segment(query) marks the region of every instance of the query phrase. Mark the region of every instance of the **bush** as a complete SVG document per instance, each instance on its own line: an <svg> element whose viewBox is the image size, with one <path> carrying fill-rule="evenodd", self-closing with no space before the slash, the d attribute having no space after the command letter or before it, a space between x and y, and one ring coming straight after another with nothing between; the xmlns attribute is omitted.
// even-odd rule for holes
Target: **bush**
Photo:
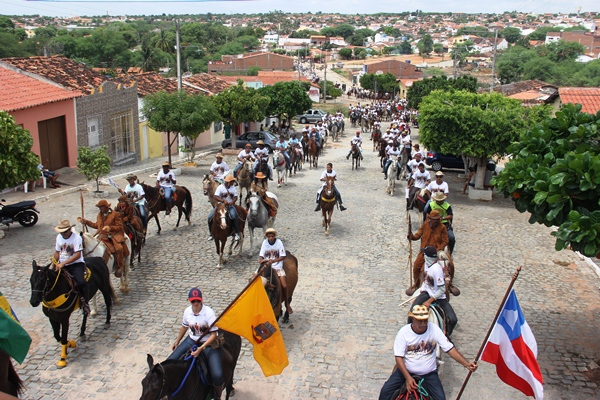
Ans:
<svg viewBox="0 0 600 400"><path fill-rule="evenodd" d="M88 146L78 147L77 169L84 174L88 180L96 180L97 190L95 191L99 192L99 179L101 175L109 173L111 169L110 164L111 164L111 160L107 153L107 146L102 146L93 151Z"/></svg>

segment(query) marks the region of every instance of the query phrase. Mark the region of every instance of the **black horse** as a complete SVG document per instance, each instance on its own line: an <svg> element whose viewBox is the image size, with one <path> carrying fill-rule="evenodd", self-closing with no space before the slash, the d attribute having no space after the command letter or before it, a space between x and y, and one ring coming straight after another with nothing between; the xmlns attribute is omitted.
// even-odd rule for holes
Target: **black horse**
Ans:
<svg viewBox="0 0 600 400"><path fill-rule="evenodd" d="M212 391L212 385L208 385L203 382L198 368L193 367L184 382L184 378L190 369L191 360L168 360L155 364L152 356L148 354L147 359L149 371L142 381L143 390L140 400L157 400L162 399L166 396L170 399L205 400ZM223 330L219 330L219 334L224 336L224 343L221 350L223 373L226 391L226 400L232 396L234 375L235 369L241 348L241 337Z"/></svg>
<svg viewBox="0 0 600 400"><path fill-rule="evenodd" d="M79 302L79 296L73 289L73 284L71 279L51 268L49 264L45 266L39 266L34 260L32 264L33 270L30 280L32 292L30 302L34 308L43 302L43 312L49 319L52 326L55 339L62 344L61 358L57 365L60 369L67 365L67 348L76 348L75 340L68 340L69 319ZM91 300L99 289L102 294L106 305L107 315L104 327L110 327L112 301L116 297L110 281L109 270L102 258L98 257L86 258L86 265L92 273L85 289L86 300ZM87 320L87 315L84 314L79 336L84 340Z"/></svg>
<svg viewBox="0 0 600 400"><path fill-rule="evenodd" d="M255 174L256 176L256 173L261 172L267 177L269 177L269 167L268 163L269 163L268 159L261 159L258 164L256 168ZM255 176L254 180L255 184L257 181L256 177Z"/></svg>

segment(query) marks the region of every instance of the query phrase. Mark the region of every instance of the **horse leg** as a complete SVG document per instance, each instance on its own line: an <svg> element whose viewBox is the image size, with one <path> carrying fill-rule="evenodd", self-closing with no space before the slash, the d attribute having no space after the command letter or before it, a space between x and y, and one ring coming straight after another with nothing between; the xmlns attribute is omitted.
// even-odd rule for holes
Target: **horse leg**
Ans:
<svg viewBox="0 0 600 400"><path fill-rule="evenodd" d="M249 257L250 259L253 255L253 235L254 227L249 225L248 228L249 228L250 246L250 250Z"/></svg>
<svg viewBox="0 0 600 400"><path fill-rule="evenodd" d="M159 214L155 214L154 217L155 220L158 228L157 235L160 235L161 233L161 226L159 222L158 215Z"/></svg>
<svg viewBox="0 0 600 400"><path fill-rule="evenodd" d="M53 331L54 336L57 341L57 342L61 343L60 327L60 323L61 322L50 319L50 321Z"/></svg>
<svg viewBox="0 0 600 400"><path fill-rule="evenodd" d="M76 344L74 340L68 340L69 321L68 316L64 321L60 323L60 329L62 330L60 339L61 345L61 357L57 364L57 368L62 368L66 367L67 363L67 348L76 348ZM85 315L84 320L85 322Z"/></svg>
<svg viewBox="0 0 600 400"><path fill-rule="evenodd" d="M86 340L86 336L85 332L87 323L87 315L84 313L79 335L81 340L84 341Z"/></svg>

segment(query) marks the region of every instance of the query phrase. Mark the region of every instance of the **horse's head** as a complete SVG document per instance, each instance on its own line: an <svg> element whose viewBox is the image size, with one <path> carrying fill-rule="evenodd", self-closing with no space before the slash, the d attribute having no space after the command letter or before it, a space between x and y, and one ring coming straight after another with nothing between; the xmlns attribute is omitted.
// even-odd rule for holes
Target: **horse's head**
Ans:
<svg viewBox="0 0 600 400"><path fill-rule="evenodd" d="M249 174L252 169L252 162L250 160L246 160L243 165L243 169L247 172L248 172Z"/></svg>
<svg viewBox="0 0 600 400"><path fill-rule="evenodd" d="M258 213L260 206L260 202L262 201L260 197L257 193L253 192L252 192L248 200L249 202L249 213L252 217L256 217Z"/></svg>
<svg viewBox="0 0 600 400"><path fill-rule="evenodd" d="M158 400L168 394L163 392L165 389L165 371L161 364L154 365L153 358L150 354L147 354L147 360L149 368L148 372L142 381L142 385L143 391L140 400Z"/></svg>
<svg viewBox="0 0 600 400"><path fill-rule="evenodd" d="M211 188L213 180L211 178L209 174L205 174L203 180L203 192L205 196L208 196L210 188Z"/></svg>
<svg viewBox="0 0 600 400"><path fill-rule="evenodd" d="M221 229L223 230L227 230L227 210L225 206L221 203L219 203L216 208L214 218L216 218L219 223Z"/></svg>
<svg viewBox="0 0 600 400"><path fill-rule="evenodd" d="M32 263L32 274L30 278L31 290L32 290L31 294L30 303L33 307L37 307L43 299L44 294L48 284L48 277L50 268L50 264L43 266L38 265L35 260Z"/></svg>
<svg viewBox="0 0 600 400"><path fill-rule="evenodd" d="M331 197L334 195L333 191L334 181L335 181L334 177L331 177L327 176L326 178L324 190L325 194L329 197Z"/></svg>

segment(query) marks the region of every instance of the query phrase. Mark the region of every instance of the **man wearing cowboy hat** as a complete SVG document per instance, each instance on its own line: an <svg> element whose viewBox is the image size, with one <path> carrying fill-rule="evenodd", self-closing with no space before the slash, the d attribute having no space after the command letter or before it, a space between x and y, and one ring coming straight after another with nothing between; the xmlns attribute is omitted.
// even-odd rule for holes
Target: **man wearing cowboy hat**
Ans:
<svg viewBox="0 0 600 400"><path fill-rule="evenodd" d="M142 221L136 214L133 206L129 197L123 195L118 198L118 203L116 209L120 216L125 226L128 226L132 229L140 233L140 234L144 234L144 229Z"/></svg>
<svg viewBox="0 0 600 400"><path fill-rule="evenodd" d="M128 174L125 179L128 181L128 184L123 191L121 188L119 191L122 195L126 195L131 198L131 202L132 201L139 212L144 229L146 228L148 223L146 206L145 193L143 188L137 181L137 176L133 174Z"/></svg>
<svg viewBox="0 0 600 400"><path fill-rule="evenodd" d="M351 140L351 146L356 145L358 149L361 161L362 159L363 161L362 148L362 138L360 135L360 131L356 131L356 135ZM349 159L350 156L352 152L352 147L348 153L346 158Z"/></svg>
<svg viewBox="0 0 600 400"><path fill-rule="evenodd" d="M405 384L408 392L417 390L418 386L413 376L417 376L425 381L425 387L432 399L441 400L446 399L442 384L438 375L436 357L436 344L455 360L472 372L476 371L478 367L477 362L469 362L464 357L446 337L438 326L428 322L429 316L429 308L424 305L413 305L408 314L412 319L411 323L402 327L399 331L394 342L394 353L396 364L391 376L385 383L380 391L379 400L389 400L395 392Z"/></svg>
<svg viewBox="0 0 600 400"><path fill-rule="evenodd" d="M286 274L283 268L283 261L286 256L285 248L281 240L277 238L277 231L273 228L268 228L265 232L265 239L262 244L259 255L259 262L260 266L251 279L252 280L260 271L261 267L270 265L272 269L276 273L279 278L282 289L282 293L285 304L286 310L289 314L294 313L289 302L289 297L287 293L287 289Z"/></svg>
<svg viewBox="0 0 600 400"><path fill-rule="evenodd" d="M223 203L227 209L230 219L233 223L235 234L234 241L239 241L240 237L239 221L237 215L235 204L238 198L236 187L232 183L236 181L231 175L227 175L224 180L224 183L218 186L214 194L214 200L218 203ZM209 236L208 241L215 239L210 233L212 221L213 219L216 207L210 212L208 219Z"/></svg>
<svg viewBox="0 0 600 400"><path fill-rule="evenodd" d="M268 168L268 176L269 180L273 180L273 175L271 166L268 162L269 154L269 149L265 147L263 140L257 141L258 148L254 152L256 159L254 166L254 173L256 174L258 167L260 163L265 161Z"/></svg>
<svg viewBox="0 0 600 400"><path fill-rule="evenodd" d="M72 228L75 225L71 225L68 220L61 220L58 225L54 229L58 234L55 241L55 250L52 258L57 262L56 267L57 270L65 270L72 276L76 283L76 289L80 297L82 310L85 314L89 314L90 309L85 298L84 291L86 284L84 277L85 269L85 264L83 256L83 244L81 236L73 233Z"/></svg>
<svg viewBox="0 0 600 400"><path fill-rule="evenodd" d="M246 161L254 161L256 158L254 154L251 149L252 149L252 145L248 143L247 143L244 148L245 149L241 150L237 157L238 163L234 169L233 174L233 178L237 178L238 173Z"/></svg>
<svg viewBox="0 0 600 400"><path fill-rule="evenodd" d="M455 244L455 236L453 232L452 225L453 213L451 205L446 201L447 195L440 191L435 192L431 199L432 201L427 203L424 209L423 213L425 219L428 214L434 210L437 210L441 216L441 220L442 224L446 227L448 234L448 239L449 241L448 246L450 254L452 255Z"/></svg>
<svg viewBox="0 0 600 400"><path fill-rule="evenodd" d="M96 222L95 222L78 217L78 222L93 228L97 230L98 238L106 245L108 250L114 257L114 263L113 267L116 277L121 277L124 264L124 257L129 256L129 249L124 244L126 240L123 226L123 222L119 214L110 208L111 204L102 198L96 205L99 209Z"/></svg>
<svg viewBox="0 0 600 400"><path fill-rule="evenodd" d="M210 173L216 181L221 182L227 174L229 172L229 168L226 162L223 161L223 157L222 153L218 153L215 155L216 161L210 166Z"/></svg>
<svg viewBox="0 0 600 400"><path fill-rule="evenodd" d="M250 192L256 192L261 198L269 211L269 216L273 217L277 214L278 204L276 200L272 198L267 194L268 186L266 181L263 180L267 177L263 173L259 171L255 177L255 182L251 183L250 191L246 198L246 208L248 209L250 205L249 200Z"/></svg>
<svg viewBox="0 0 600 400"><path fill-rule="evenodd" d="M158 172L156 186L157 188L161 187L164 192L164 196L166 204L166 210L165 215L169 215L171 211L172 203L172 194L175 189L176 181L175 174L170 169L170 162L162 162L162 170Z"/></svg>

